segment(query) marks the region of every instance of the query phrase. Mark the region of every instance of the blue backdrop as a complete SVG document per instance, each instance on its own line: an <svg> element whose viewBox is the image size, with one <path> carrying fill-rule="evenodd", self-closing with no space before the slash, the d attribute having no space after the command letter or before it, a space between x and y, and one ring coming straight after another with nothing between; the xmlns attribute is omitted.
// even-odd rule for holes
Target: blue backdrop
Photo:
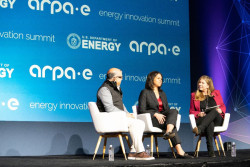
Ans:
<svg viewBox="0 0 250 167"><path fill-rule="evenodd" d="M109 68L114 67L122 69L124 76L122 86L124 94L124 102L128 110L131 111L131 106L137 103L139 93L144 87L147 74L155 69L163 73L163 89L168 97L169 105L179 110L182 117L182 122L188 122L188 115L190 95L190 66L188 1L160 0L156 1L150 0L123 0L119 1L107 0L98 0L42 1L36 0L16 1L0 2L0 19L1 23L0 30L0 78L1 82L0 95L0 119L7 121L55 121L78 122L90 122L91 119L87 105L88 101L96 101L96 91L105 79L105 73Z"/></svg>

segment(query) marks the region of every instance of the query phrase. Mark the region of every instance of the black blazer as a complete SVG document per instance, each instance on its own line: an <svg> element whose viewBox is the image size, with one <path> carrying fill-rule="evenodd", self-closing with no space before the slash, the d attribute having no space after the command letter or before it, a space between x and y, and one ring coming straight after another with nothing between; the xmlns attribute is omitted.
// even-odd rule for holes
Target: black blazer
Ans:
<svg viewBox="0 0 250 167"><path fill-rule="evenodd" d="M159 104L156 97L154 92L151 90L145 89L141 91L139 98L139 103L138 114L149 113L151 114L151 118L153 118L153 115L156 113L161 113L157 110L159 109ZM163 104L163 110L162 112L171 110L170 109L168 103L166 94L162 91L160 91L159 94Z"/></svg>

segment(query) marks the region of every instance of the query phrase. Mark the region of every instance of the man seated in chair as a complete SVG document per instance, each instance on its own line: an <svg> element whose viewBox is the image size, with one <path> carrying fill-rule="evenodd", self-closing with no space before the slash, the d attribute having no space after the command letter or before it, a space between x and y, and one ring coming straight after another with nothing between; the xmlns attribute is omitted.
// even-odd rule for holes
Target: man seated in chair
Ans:
<svg viewBox="0 0 250 167"><path fill-rule="evenodd" d="M128 159L131 160L152 160L155 158L153 157L152 157L146 153L142 142L142 138L145 126L144 122L140 120L134 119L133 115L127 111L127 110L122 100L122 92L120 87L122 79L122 71L116 68L112 68L108 70L106 79L102 85L99 89L97 95L97 105L101 113L102 112L115 112L119 111L126 112L126 115L128 124L128 128L132 141L131 151L128 155Z"/></svg>

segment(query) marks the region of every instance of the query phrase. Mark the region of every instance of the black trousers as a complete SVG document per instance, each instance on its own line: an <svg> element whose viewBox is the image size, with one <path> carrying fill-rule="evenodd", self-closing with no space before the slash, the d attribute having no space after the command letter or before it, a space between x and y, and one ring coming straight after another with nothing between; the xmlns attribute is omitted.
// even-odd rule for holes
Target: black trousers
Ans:
<svg viewBox="0 0 250 167"><path fill-rule="evenodd" d="M217 126L221 126L223 122L223 118L221 116L217 111L216 109L213 109L203 117L199 117L196 121L197 126L200 130L201 128L201 133L205 135L206 138L207 148L209 152L213 152L213 145L214 127Z"/></svg>
<svg viewBox="0 0 250 167"><path fill-rule="evenodd" d="M172 132L176 133L174 137L170 139L174 147L178 144L181 144L181 141L179 135L178 135L176 127L175 127L177 119L178 111L174 109L170 109L169 111L165 111L160 113L166 116L164 124L160 124L156 118L157 117L153 117L152 120L152 122L154 127L157 127L163 130L166 130L167 126L167 124L173 124L174 126L174 128Z"/></svg>

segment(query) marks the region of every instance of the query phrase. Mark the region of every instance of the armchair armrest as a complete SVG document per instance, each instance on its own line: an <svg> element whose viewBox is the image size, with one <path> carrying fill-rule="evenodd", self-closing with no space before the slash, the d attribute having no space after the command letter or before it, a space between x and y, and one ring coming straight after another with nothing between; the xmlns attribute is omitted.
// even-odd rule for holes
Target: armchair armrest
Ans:
<svg viewBox="0 0 250 167"><path fill-rule="evenodd" d="M132 106L133 116L134 114L135 119L137 119L137 114L138 116L137 111L137 106L133 105L135 106Z"/></svg>
<svg viewBox="0 0 250 167"><path fill-rule="evenodd" d="M163 132L162 130L156 127L153 127L152 121L151 119L151 115L148 113L144 113L146 114L139 114L137 115L137 119L139 119L143 121L144 121L145 125L145 130L143 131L148 132L158 132L156 133L160 132L159 133Z"/></svg>
<svg viewBox="0 0 250 167"><path fill-rule="evenodd" d="M98 133L106 133L123 132L128 132L128 125L127 121L126 114L125 112L114 112L106 113L108 112L104 112L102 113L98 113L93 120L95 128Z"/></svg>
<svg viewBox="0 0 250 167"><path fill-rule="evenodd" d="M190 114L189 117L191 125L191 127L193 130L196 126L196 123L194 114Z"/></svg>
<svg viewBox="0 0 250 167"><path fill-rule="evenodd" d="M222 126L218 126L214 127L214 132L223 132L227 130L228 128L230 117L230 113L226 113L224 118Z"/></svg>
<svg viewBox="0 0 250 167"><path fill-rule="evenodd" d="M181 120L181 115L179 113L177 116L176 127L177 131L179 131Z"/></svg>

